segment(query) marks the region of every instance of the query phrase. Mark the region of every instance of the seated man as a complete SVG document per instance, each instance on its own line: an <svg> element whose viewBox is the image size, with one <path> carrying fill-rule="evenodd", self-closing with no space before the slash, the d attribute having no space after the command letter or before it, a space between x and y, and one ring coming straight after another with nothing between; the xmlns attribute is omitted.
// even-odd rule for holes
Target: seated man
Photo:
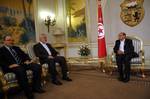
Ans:
<svg viewBox="0 0 150 99"><path fill-rule="evenodd" d="M57 79L56 74L57 74L56 67L55 62L56 64L56 62L60 64L62 71L62 79L68 81L72 81L68 76L67 74L68 70L65 58L62 56L58 56L57 57L58 53L48 42L47 44L47 38L46 34L40 34L39 38L40 42L38 44L34 45L34 51L37 57L39 57L41 65L42 64L47 63L49 67L49 71L51 74L52 83L57 85L61 85L62 83Z"/></svg>
<svg viewBox="0 0 150 99"><path fill-rule="evenodd" d="M134 51L134 47L132 43L132 40L126 38L126 34L124 32L120 32L122 33L119 33L118 38L120 39L116 40L114 48L114 52L116 53L116 60L118 68L119 76L119 80L121 81L128 82L130 79L130 71L131 65L130 67L130 62L133 57L135 53Z"/></svg>
<svg viewBox="0 0 150 99"><path fill-rule="evenodd" d="M25 94L26 95L28 99L34 99L34 97L30 88L29 87L26 71L26 70L31 69L33 72L33 91L40 93L42 93L45 91L41 89L41 66L32 62L32 60L30 60L29 56L22 51L19 47L15 46L13 46L13 40L11 35L6 35L3 39L4 44L5 45L0 48L0 66L2 66L2 68L4 72L4 73L11 72L15 73L19 84L22 89L24 90Z"/></svg>

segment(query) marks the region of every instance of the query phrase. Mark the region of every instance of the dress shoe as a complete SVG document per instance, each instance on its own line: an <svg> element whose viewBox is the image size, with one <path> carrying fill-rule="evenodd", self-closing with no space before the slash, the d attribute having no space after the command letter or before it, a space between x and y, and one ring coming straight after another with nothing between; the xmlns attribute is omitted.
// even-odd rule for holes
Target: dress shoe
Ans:
<svg viewBox="0 0 150 99"><path fill-rule="evenodd" d="M29 94L31 95L26 95L27 97L27 99L35 99L33 94Z"/></svg>
<svg viewBox="0 0 150 99"><path fill-rule="evenodd" d="M44 90L40 88L41 89L34 89L33 91L37 93L45 93L45 90Z"/></svg>
<svg viewBox="0 0 150 99"><path fill-rule="evenodd" d="M131 75L127 74L126 73L124 81L125 83L129 82L130 78L130 76Z"/></svg>
<svg viewBox="0 0 150 99"><path fill-rule="evenodd" d="M121 77L119 77L118 79L119 81L123 81L125 80Z"/></svg>
<svg viewBox="0 0 150 99"><path fill-rule="evenodd" d="M62 79L67 81L71 81L73 80L68 77L64 77Z"/></svg>
<svg viewBox="0 0 150 99"><path fill-rule="evenodd" d="M125 83L129 82L129 79L124 79L123 82Z"/></svg>
<svg viewBox="0 0 150 99"><path fill-rule="evenodd" d="M52 83L56 85L62 85L62 83L58 80L52 80Z"/></svg>

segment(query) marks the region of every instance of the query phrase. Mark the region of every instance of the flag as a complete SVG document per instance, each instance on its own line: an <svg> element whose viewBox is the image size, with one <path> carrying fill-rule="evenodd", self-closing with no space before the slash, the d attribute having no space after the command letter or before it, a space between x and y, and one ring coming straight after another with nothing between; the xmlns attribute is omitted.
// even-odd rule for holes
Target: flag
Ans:
<svg viewBox="0 0 150 99"><path fill-rule="evenodd" d="M102 11L101 4L101 0L98 0L98 57L101 58L106 57L107 54L106 51L105 36L104 27L103 22Z"/></svg>

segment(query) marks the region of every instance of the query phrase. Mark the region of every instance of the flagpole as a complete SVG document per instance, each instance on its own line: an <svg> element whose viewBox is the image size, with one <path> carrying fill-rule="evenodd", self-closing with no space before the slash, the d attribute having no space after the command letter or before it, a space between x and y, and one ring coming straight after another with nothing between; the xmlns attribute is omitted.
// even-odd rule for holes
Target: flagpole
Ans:
<svg viewBox="0 0 150 99"><path fill-rule="evenodd" d="M101 4L101 0L97 0L98 15L97 19L98 17L98 55L100 66L99 65L100 71L102 68L102 72L105 72L105 69L104 69L106 62L106 57L107 55L106 50L105 35L104 26L103 22L102 9Z"/></svg>

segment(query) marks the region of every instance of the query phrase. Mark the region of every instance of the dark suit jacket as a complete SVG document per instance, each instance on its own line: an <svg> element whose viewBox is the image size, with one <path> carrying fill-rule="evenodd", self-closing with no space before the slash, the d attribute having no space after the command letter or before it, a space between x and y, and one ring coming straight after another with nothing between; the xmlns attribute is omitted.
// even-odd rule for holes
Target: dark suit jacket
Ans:
<svg viewBox="0 0 150 99"><path fill-rule="evenodd" d="M45 48L43 47L41 43L36 43L38 44L34 45L34 51L36 56L39 57L40 61L40 63L43 63L41 64L45 63L48 58L49 55ZM53 57L57 56L58 52L51 46L52 45L47 43L46 45L47 45Z"/></svg>
<svg viewBox="0 0 150 99"><path fill-rule="evenodd" d="M0 65L2 68L4 72L8 72L12 69L9 69L9 65L16 64L17 64L17 63L12 55L9 51L5 46L4 46L0 48ZM16 46L14 46L12 47L20 58L21 58L22 62L22 63L27 60L30 60L29 56L25 53L18 47Z"/></svg>
<svg viewBox="0 0 150 99"><path fill-rule="evenodd" d="M133 45L132 40L128 39L125 39L124 51L125 55L129 55L132 59L133 57L134 53L135 54L134 50L134 46ZM120 40L116 40L114 48L114 52L116 53L117 56L117 51L119 50L120 44Z"/></svg>

